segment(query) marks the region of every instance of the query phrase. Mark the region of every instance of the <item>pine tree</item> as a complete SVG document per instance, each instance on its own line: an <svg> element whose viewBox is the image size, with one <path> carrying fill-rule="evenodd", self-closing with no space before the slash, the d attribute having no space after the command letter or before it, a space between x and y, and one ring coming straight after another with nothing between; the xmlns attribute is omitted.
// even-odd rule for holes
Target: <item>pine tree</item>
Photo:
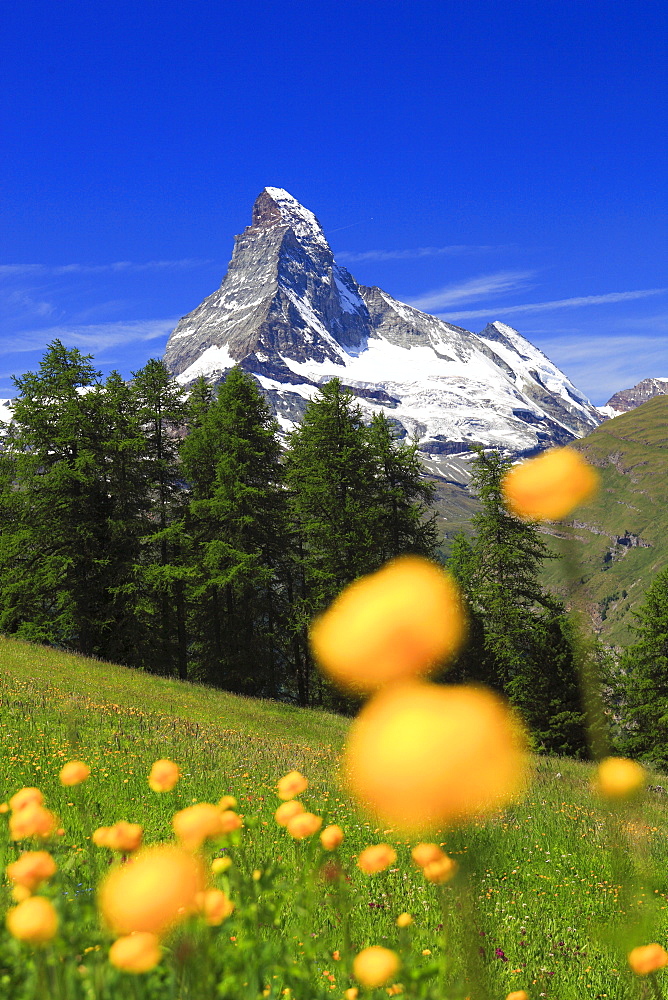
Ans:
<svg viewBox="0 0 668 1000"><path fill-rule="evenodd" d="M622 706L623 714L623 733L621 741L624 752L634 757L640 757L653 766L662 769L668 768L668 568L656 576L646 593L644 603L636 614L637 623L634 627L636 640L621 657L620 669L623 692Z"/></svg>
<svg viewBox="0 0 668 1000"><path fill-rule="evenodd" d="M476 533L473 542L462 539L457 542L449 566L461 584L470 609L471 628L468 645L454 665L450 678L481 681L505 694L523 715L539 746L547 752L583 755L586 747L586 736L569 626L563 608L555 598L543 590L539 578L541 563L550 555L535 525L520 521L507 510L502 493L502 478L511 464L494 452L485 453L480 448L473 468L472 483L483 508L471 521Z"/></svg>
<svg viewBox="0 0 668 1000"><path fill-rule="evenodd" d="M286 511L277 427L267 404L250 376L237 367L229 371L215 398L209 398L200 384L189 400L192 428L180 451L191 492L187 526L193 548L192 616L195 657L202 677L228 689L248 694L276 696L285 693L285 599Z"/></svg>
<svg viewBox="0 0 668 1000"><path fill-rule="evenodd" d="M112 559L109 542L110 499L106 486L99 374L91 363L92 358L55 340L49 345L37 371L13 380L17 391L10 428L3 446L0 559L1 629L34 640L68 647L89 655L104 655L109 635L115 626L108 592Z"/></svg>

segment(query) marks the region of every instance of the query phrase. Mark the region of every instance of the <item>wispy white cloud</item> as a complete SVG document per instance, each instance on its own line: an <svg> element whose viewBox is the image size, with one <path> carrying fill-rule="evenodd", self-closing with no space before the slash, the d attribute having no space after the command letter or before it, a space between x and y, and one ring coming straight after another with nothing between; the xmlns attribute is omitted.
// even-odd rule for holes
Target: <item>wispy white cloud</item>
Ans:
<svg viewBox="0 0 668 1000"><path fill-rule="evenodd" d="M463 319L489 317L496 314L505 316L513 314L546 312L554 309L569 308L634 300L665 293L668 288L656 288L622 292L616 292L597 295L581 296L563 299L517 305L506 305L484 309L458 311L445 313L442 318L455 319Z"/></svg>
<svg viewBox="0 0 668 1000"><path fill-rule="evenodd" d="M108 349L139 342L143 342L165 337L171 332L178 322L178 317L174 318L111 322L107 323L71 325L66 324L40 329L24 331L0 341L0 355L29 352L43 349L46 344L56 339L61 340L65 345L78 347L94 353L102 352Z"/></svg>
<svg viewBox="0 0 668 1000"><path fill-rule="evenodd" d="M132 272L189 269L210 264L214 261L208 260L187 258L179 260L160 260L144 262L121 261L99 264L92 264L76 263L60 265L28 264L6 264L0 265L0 278L5 278L31 276L50 276L55 275Z"/></svg>
<svg viewBox="0 0 668 1000"><path fill-rule="evenodd" d="M413 259L445 255L465 255L480 252L496 251L509 249L511 245L503 246L450 245L441 247L423 247L395 250L341 251L336 253L336 260L345 263L355 263L371 261L378 262Z"/></svg>
<svg viewBox="0 0 668 1000"><path fill-rule="evenodd" d="M535 271L501 271L471 279L455 284L448 285L426 293L421 296L408 300L409 304L419 309L430 311L442 309L447 306L504 293L521 288L526 288L530 280L534 275Z"/></svg>

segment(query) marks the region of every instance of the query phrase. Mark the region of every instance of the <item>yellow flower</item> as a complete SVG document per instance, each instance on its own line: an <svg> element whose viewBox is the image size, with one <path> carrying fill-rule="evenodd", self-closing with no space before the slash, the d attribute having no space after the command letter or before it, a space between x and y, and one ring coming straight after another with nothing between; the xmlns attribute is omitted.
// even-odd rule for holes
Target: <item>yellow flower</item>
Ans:
<svg viewBox="0 0 668 1000"><path fill-rule="evenodd" d="M12 814L9 823L11 840L20 840L31 837L45 839L52 835L59 824L54 814L33 800L28 802Z"/></svg>
<svg viewBox="0 0 668 1000"><path fill-rule="evenodd" d="M328 851L333 851L341 844L344 838L344 833L342 829L339 825L334 824L326 827L320 834L320 840L323 848Z"/></svg>
<svg viewBox="0 0 668 1000"><path fill-rule="evenodd" d="M243 825L243 819L234 811L230 809L221 812L221 826L223 833L229 833L241 828Z"/></svg>
<svg viewBox="0 0 668 1000"><path fill-rule="evenodd" d="M290 819L287 824L287 830L290 835L297 840L301 840L317 832L320 828L322 824L322 818L315 815L309 812L301 812Z"/></svg>
<svg viewBox="0 0 668 1000"><path fill-rule="evenodd" d="M223 891L215 889L211 889L203 893L199 902L199 907L207 924L214 926L219 926L226 919L230 916L234 909L234 905Z"/></svg>
<svg viewBox="0 0 668 1000"><path fill-rule="evenodd" d="M611 799L626 798L640 791L645 785L647 778L647 773L643 767L635 761L625 758L609 757L601 761L598 766L593 788L603 797Z"/></svg>
<svg viewBox="0 0 668 1000"><path fill-rule="evenodd" d="M457 861L445 855L441 858L430 862L424 866L423 873L426 879L435 884L442 884L452 879L455 875L458 869Z"/></svg>
<svg viewBox="0 0 668 1000"><path fill-rule="evenodd" d="M228 795L224 795L218 803L218 808L222 811L236 809L238 804L237 800L234 796Z"/></svg>
<svg viewBox="0 0 668 1000"><path fill-rule="evenodd" d="M395 976L400 966L399 958L395 952L380 946L371 946L360 952L353 961L353 973L356 979L365 986L372 988L383 986Z"/></svg>
<svg viewBox="0 0 668 1000"><path fill-rule="evenodd" d="M406 555L391 562L375 573L359 579L347 587L324 614L311 625L310 638L315 657L324 671L342 687L355 692L370 692L387 683L426 673L454 655L466 635L466 619L457 584L447 571L424 558Z"/></svg>
<svg viewBox="0 0 668 1000"><path fill-rule="evenodd" d="M164 792L172 790L181 776L179 768L174 762L168 759L160 759L153 764L148 780L150 788L156 792Z"/></svg>
<svg viewBox="0 0 668 1000"><path fill-rule="evenodd" d="M387 844L370 845L362 851L357 860L357 866L364 872L369 874L383 871L396 861L397 856L395 850Z"/></svg>
<svg viewBox="0 0 668 1000"><path fill-rule="evenodd" d="M23 885L15 885L11 891L12 898L15 902L19 903L30 897L32 894L29 888Z"/></svg>
<svg viewBox="0 0 668 1000"><path fill-rule="evenodd" d="M304 807L298 800L292 799L281 804L275 812L274 816L278 825L282 826L286 826L291 819L298 814L304 812Z"/></svg>
<svg viewBox="0 0 668 1000"><path fill-rule="evenodd" d="M12 936L29 944L38 945L50 941L56 935L58 927L58 919L55 909L50 901L40 896L31 896L8 911L6 919L7 928Z"/></svg>
<svg viewBox="0 0 668 1000"><path fill-rule="evenodd" d="M114 869L102 883L99 893L99 906L105 922L115 933L125 935L137 930L160 935L195 910L197 894L204 890L204 874L202 864L198 857L178 847L165 845L144 849L130 862Z"/></svg>
<svg viewBox="0 0 668 1000"><path fill-rule="evenodd" d="M34 803L38 805L43 805L44 801L43 795L39 789L35 787L24 787L12 796L9 801L9 807L12 811L16 812L22 809L26 805Z"/></svg>
<svg viewBox="0 0 668 1000"><path fill-rule="evenodd" d="M230 857L217 857L219 858L214 858L211 864L211 869L214 874L221 874L228 870L232 866L232 861Z"/></svg>
<svg viewBox="0 0 668 1000"><path fill-rule="evenodd" d="M158 937L154 934L146 932L134 932L116 940L109 950L109 960L112 965L124 971L134 973L143 973L152 969L159 963L162 953Z"/></svg>
<svg viewBox="0 0 668 1000"><path fill-rule="evenodd" d="M402 983L396 983L391 986L386 988L386 993L390 996L394 996L402 994L404 990Z"/></svg>
<svg viewBox="0 0 668 1000"><path fill-rule="evenodd" d="M278 797L283 800L289 800L305 791L308 786L308 781L300 772L293 770L280 779L277 786Z"/></svg>
<svg viewBox="0 0 668 1000"><path fill-rule="evenodd" d="M419 843L412 849L411 854L413 860L419 867L423 868L432 862L440 861L445 855L441 848L437 845L433 843Z"/></svg>
<svg viewBox="0 0 668 1000"><path fill-rule="evenodd" d="M513 991L507 995L506 1000L529 1000L529 996L527 992L523 990Z"/></svg>
<svg viewBox="0 0 668 1000"><path fill-rule="evenodd" d="M119 821L111 827L101 827L93 832L93 842L98 846L102 846L118 852L129 853L138 850L142 843L143 831L141 825L129 823L125 821Z"/></svg>
<svg viewBox="0 0 668 1000"><path fill-rule="evenodd" d="M359 993L359 989L356 987L352 987L345 990L344 993L345 1000L357 1000Z"/></svg>
<svg viewBox="0 0 668 1000"><path fill-rule="evenodd" d="M205 840L220 838L225 832L223 820L223 815L217 807L208 803L199 803L175 813L172 819L172 826L176 835L186 849L197 850Z"/></svg>
<svg viewBox="0 0 668 1000"><path fill-rule="evenodd" d="M15 885L25 887L32 893L42 882L47 880L55 874L57 866L51 855L43 850L33 852L24 852L17 860L6 867L7 876Z"/></svg>
<svg viewBox="0 0 668 1000"><path fill-rule="evenodd" d="M507 505L516 516L529 520L558 520L568 515L576 507L592 498L598 490L600 476L576 449L568 447L551 449L510 469L504 478L502 488Z"/></svg>
<svg viewBox="0 0 668 1000"><path fill-rule="evenodd" d="M404 912L397 917L396 924L398 927L403 928L407 927L413 924L413 919L410 913Z"/></svg>
<svg viewBox="0 0 668 1000"><path fill-rule="evenodd" d="M59 777L61 784L65 786L73 786L81 783L89 777L90 773L90 767L83 762L75 760L67 763L60 769Z"/></svg>
<svg viewBox="0 0 668 1000"><path fill-rule="evenodd" d="M344 773L353 796L384 824L409 833L458 822L494 810L512 800L525 784L527 759L524 733L518 720L500 698L484 688L465 686L443 686L416 682L393 685L376 695L362 710L350 727L344 758Z"/></svg>
<svg viewBox="0 0 668 1000"><path fill-rule="evenodd" d="M632 971L638 975L647 975L656 971L668 965L668 954L664 948L657 943L653 943L648 945L636 947L628 954L628 961Z"/></svg>

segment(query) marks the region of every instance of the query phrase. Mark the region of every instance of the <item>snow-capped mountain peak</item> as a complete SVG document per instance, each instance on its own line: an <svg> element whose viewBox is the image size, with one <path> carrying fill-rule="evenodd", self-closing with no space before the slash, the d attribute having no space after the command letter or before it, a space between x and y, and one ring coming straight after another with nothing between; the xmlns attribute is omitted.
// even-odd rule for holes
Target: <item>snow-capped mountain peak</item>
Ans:
<svg viewBox="0 0 668 1000"><path fill-rule="evenodd" d="M185 386L202 374L215 384L235 362L253 375L261 386L284 430L295 426L318 385L337 375L352 390L367 416L384 409L400 435L415 436L431 470L438 473L445 456L469 451L473 444L503 448L520 455L575 438L593 429L602 419L588 400L550 360L513 328L497 320L478 335L404 304L379 288L360 286L345 268L337 264L316 216L282 188L266 187L254 202L250 226L236 238L232 259L219 289L181 320L169 339L164 362Z"/></svg>

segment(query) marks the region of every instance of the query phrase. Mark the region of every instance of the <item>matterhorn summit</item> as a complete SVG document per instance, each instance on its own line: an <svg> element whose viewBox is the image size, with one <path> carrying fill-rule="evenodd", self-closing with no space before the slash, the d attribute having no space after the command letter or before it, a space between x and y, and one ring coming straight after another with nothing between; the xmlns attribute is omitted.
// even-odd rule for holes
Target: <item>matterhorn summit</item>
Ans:
<svg viewBox="0 0 668 1000"><path fill-rule="evenodd" d="M379 288L360 286L346 269L337 263L317 218L285 190L267 186L253 205L251 224L235 240L232 260L220 287L180 321L168 340L164 361L185 387L202 375L213 384L223 379L228 368L238 364L257 379L284 430L294 427L318 386L336 376L356 395L365 414L384 409L400 435L415 438L431 472L444 475L448 456L468 452L476 443L522 455L585 435L602 421L592 404L547 357L510 326L494 321L478 335L398 301Z"/></svg>

